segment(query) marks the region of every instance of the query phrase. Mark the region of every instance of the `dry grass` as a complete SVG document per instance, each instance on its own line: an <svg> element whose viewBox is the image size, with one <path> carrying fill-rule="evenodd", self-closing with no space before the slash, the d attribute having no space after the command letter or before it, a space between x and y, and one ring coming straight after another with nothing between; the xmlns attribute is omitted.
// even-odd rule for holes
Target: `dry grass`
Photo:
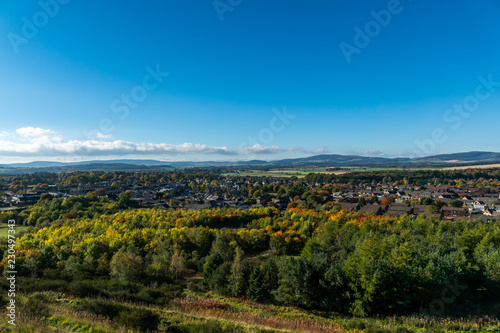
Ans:
<svg viewBox="0 0 500 333"><path fill-rule="evenodd" d="M292 307L256 303L242 298L226 298L214 295L191 294L173 301L170 306L164 307L125 302L119 302L128 308L137 307L146 308L158 314L167 323L182 323L187 326L200 327L218 327L224 331L247 333L258 332L309 332L314 333L333 332L347 332L354 333L366 331L371 332L452 332L456 331L467 332L500 332L500 321L496 318L489 317L453 318L434 318L419 316L389 317L379 318L355 318L341 317L331 313L320 313L305 311ZM68 332L90 332L101 333L116 332L123 333L132 331L117 324L105 317L83 311L78 311L72 306L73 302L81 301L81 299L53 294L49 305L51 317L47 319L43 319L27 316L21 312L18 313L16 330L12 330L5 317L0 318L0 332L47 332L51 333Z"/></svg>
<svg viewBox="0 0 500 333"><path fill-rule="evenodd" d="M332 332L358 332L354 330L346 331L337 324L331 321L296 317L281 316L277 307L257 304L250 301L244 301L237 299L231 299L227 301L223 301L211 298L196 296L188 296L183 298L176 300L172 306L165 308L157 306L147 306L147 308L159 314L161 318L184 322L188 324L201 325L210 321L218 323L222 327L234 327L239 332L309 332L313 333ZM0 320L0 332L89 332L103 333L112 332L130 332L124 327L118 326L107 318L83 311L76 311L71 304L73 299L65 298L49 305L51 317L47 319L42 319L26 316L19 312L16 322L17 330L7 330L8 325L5 320ZM145 307L144 305L122 302L122 304L131 307ZM234 307L235 302L241 306Z"/></svg>
<svg viewBox="0 0 500 333"><path fill-rule="evenodd" d="M472 165L468 166L450 167L442 168L442 170L458 170L477 169L489 169L500 168L500 164L488 164L486 165Z"/></svg>
<svg viewBox="0 0 500 333"><path fill-rule="evenodd" d="M495 318L485 316L483 317L459 318L448 318L412 317L393 317L389 318L389 323L396 323L401 322L411 327L425 328L436 327L441 327L451 331L461 331L466 332L471 331L480 331L487 327L492 332L500 332L500 321Z"/></svg>
<svg viewBox="0 0 500 333"><path fill-rule="evenodd" d="M204 317L213 318L246 324L250 324L282 331L295 332L310 332L314 333L331 332L347 332L336 323L306 318L288 318L277 313L274 315L275 310L272 306L258 305L250 301L242 302L238 300L239 304L251 306L254 311L245 311L245 308L234 308L229 303L209 298L194 296L189 296L180 300L180 303L176 310L180 312Z"/></svg>

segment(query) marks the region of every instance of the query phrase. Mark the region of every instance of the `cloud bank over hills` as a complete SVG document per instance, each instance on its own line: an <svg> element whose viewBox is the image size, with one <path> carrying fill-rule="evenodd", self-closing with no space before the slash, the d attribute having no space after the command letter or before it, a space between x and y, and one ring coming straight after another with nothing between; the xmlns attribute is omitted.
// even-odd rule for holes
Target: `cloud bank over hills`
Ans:
<svg viewBox="0 0 500 333"><path fill-rule="evenodd" d="M0 132L0 155L4 159L23 158L38 159L42 157L55 158L79 158L83 159L93 157L147 156L180 156L197 154L230 158L241 157L247 157L253 155L278 155L284 153L303 154L323 153L324 149L313 151L298 147L263 146L259 144L235 149L231 149L225 146L217 147L204 144L187 142L182 144L135 142L114 139L111 135L98 134L92 140L66 140L52 130L29 126L20 128L12 132Z"/></svg>

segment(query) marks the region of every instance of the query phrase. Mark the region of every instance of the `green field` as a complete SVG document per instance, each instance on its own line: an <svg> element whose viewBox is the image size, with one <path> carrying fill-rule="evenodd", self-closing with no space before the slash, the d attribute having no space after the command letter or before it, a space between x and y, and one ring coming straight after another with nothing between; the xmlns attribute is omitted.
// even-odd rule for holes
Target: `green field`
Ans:
<svg viewBox="0 0 500 333"><path fill-rule="evenodd" d="M305 177L308 173L301 172L297 171L281 172L280 173L267 171L255 170L250 170L246 171L236 172L230 173L226 173L222 175L232 177L230 176L252 177L290 177L295 176L299 178L301 178Z"/></svg>
<svg viewBox="0 0 500 333"><path fill-rule="evenodd" d="M0 238L6 238L8 235L8 231L9 229L7 225L5 224L0 224ZM25 226L15 226L16 234L27 229L27 227Z"/></svg>
<svg viewBox="0 0 500 333"><path fill-rule="evenodd" d="M302 178L311 173L336 174L338 175L353 172L372 172L383 171L406 170L410 171L415 170L425 171L430 170L466 169L475 168L483 169L492 168L500 166L500 165L479 166L457 167L453 168L447 167L436 167L414 168L401 168L379 167L343 167L339 170L326 170L330 168L323 167L299 168L275 168L267 170L260 170L256 169L252 170L239 170L222 174L222 176L232 177L230 176L253 177L290 177L295 176L298 178Z"/></svg>
<svg viewBox="0 0 500 333"><path fill-rule="evenodd" d="M226 173L222 176L228 176L257 177L290 177L295 176L299 178L303 178L310 173L319 173L336 174L340 174L354 170L346 167L344 170L327 171L327 168L323 167L319 168L299 168L295 169L291 168L279 168L268 170L245 170L234 172Z"/></svg>

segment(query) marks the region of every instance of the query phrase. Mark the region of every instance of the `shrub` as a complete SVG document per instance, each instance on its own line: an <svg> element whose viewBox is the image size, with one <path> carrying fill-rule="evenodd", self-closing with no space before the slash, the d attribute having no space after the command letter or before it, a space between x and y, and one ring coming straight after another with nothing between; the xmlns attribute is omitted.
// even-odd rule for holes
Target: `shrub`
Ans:
<svg viewBox="0 0 500 333"><path fill-rule="evenodd" d="M125 326L129 328L136 329L142 332L151 331L157 330L160 321L159 316L155 313L147 309L141 308L132 308L134 309L125 310L121 311L115 321L117 323Z"/></svg>
<svg viewBox="0 0 500 333"><path fill-rule="evenodd" d="M50 314L50 310L48 306L50 300L47 296L40 293L34 293L24 301L21 307L21 312L36 317L48 317Z"/></svg>
<svg viewBox="0 0 500 333"><path fill-rule="evenodd" d="M28 293L45 291L66 292L68 289L68 282L61 280L32 279L26 279L22 278L19 282L19 288L24 292Z"/></svg>
<svg viewBox="0 0 500 333"><path fill-rule="evenodd" d="M112 319L119 315L121 312L127 309L126 307L117 303L110 301L98 299L94 299L90 300L86 300L82 302L77 303L72 306L78 311L86 311L98 315L107 317L110 319Z"/></svg>
<svg viewBox="0 0 500 333"><path fill-rule="evenodd" d="M70 284L69 288L69 292L74 296L83 298L86 297L96 296L99 294L99 290L89 281L75 281Z"/></svg>
<svg viewBox="0 0 500 333"><path fill-rule="evenodd" d="M6 307L9 303L9 301L5 296L1 295L0 298L0 307L2 308Z"/></svg>

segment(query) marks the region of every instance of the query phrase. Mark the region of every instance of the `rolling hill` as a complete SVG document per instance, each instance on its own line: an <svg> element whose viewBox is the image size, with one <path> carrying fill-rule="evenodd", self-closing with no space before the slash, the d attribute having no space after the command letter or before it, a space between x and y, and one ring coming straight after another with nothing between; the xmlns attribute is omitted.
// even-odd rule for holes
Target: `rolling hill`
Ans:
<svg viewBox="0 0 500 333"><path fill-rule="evenodd" d="M59 172L92 171L100 170L105 171L143 171L174 168L209 167L265 167L269 168L280 167L336 166L381 167L402 167L451 166L498 163L500 162L500 153L475 151L449 154L445 154L416 158L395 158L373 157L354 155L324 154L301 158L286 159L266 161L262 160L240 161L211 161L195 162L191 161L175 162L170 162L154 160L135 160L131 159L109 160L99 160L69 163L40 161L0 165L2 174L42 172Z"/></svg>

